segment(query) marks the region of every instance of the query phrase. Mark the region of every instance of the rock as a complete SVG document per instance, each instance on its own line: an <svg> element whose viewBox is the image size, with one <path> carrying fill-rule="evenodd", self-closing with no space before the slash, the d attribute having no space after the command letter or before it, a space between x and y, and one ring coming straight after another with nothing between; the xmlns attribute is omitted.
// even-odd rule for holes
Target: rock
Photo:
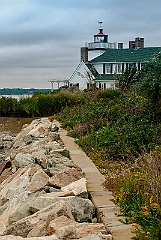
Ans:
<svg viewBox="0 0 161 240"><path fill-rule="evenodd" d="M63 215L70 218L74 220L74 218L72 214L72 207L65 202L65 201L62 200L48 207L43 209L28 217L22 219L10 225L7 229L4 234L9 235L13 234L11 235L26 237L33 228L41 222L41 224L46 222L50 223L49 222L58 217Z"/></svg>
<svg viewBox="0 0 161 240"><path fill-rule="evenodd" d="M49 184L54 187L61 187L59 188L69 185L71 183L76 181L82 178L84 178L85 174L77 169L78 168L70 168L72 169L65 170L56 174L52 177L50 179Z"/></svg>
<svg viewBox="0 0 161 240"><path fill-rule="evenodd" d="M27 236L28 238L35 237L47 236L48 235L47 232L48 222L44 220L43 220L38 223L40 224L35 225L32 229L28 234Z"/></svg>
<svg viewBox="0 0 161 240"><path fill-rule="evenodd" d="M2 141L13 141L14 139L15 138L8 134L6 135L2 138Z"/></svg>
<svg viewBox="0 0 161 240"><path fill-rule="evenodd" d="M17 168L26 166L30 164L34 164L35 163L35 159L32 155L28 153L24 153L20 152L21 153L18 153L15 157L14 161L15 165Z"/></svg>
<svg viewBox="0 0 161 240"><path fill-rule="evenodd" d="M23 129L15 138L13 142L13 148L17 148L21 146L24 146L25 144L25 140L24 142L23 138L26 137L29 132L33 129L33 124L34 126L33 122L25 128L23 128Z"/></svg>
<svg viewBox="0 0 161 240"><path fill-rule="evenodd" d="M31 202L38 197L43 194L45 194L45 192L43 191L41 192L35 193L31 195L18 207L14 213L10 215L9 220L9 224L13 224L11 223L16 222L21 219L29 216L32 214L29 207L29 203Z"/></svg>
<svg viewBox="0 0 161 240"><path fill-rule="evenodd" d="M55 233L58 237L60 239L79 239L85 237L86 237L91 234L94 235L94 234L98 236L100 233L105 231L105 229L104 225L99 223L100 224L86 223L73 223L75 224L71 224L59 227L56 229ZM104 238L99 238L102 239Z"/></svg>
<svg viewBox="0 0 161 240"><path fill-rule="evenodd" d="M25 135L23 139L26 145L27 145L31 144L34 140L34 137L30 136L32 135L27 135L26 137Z"/></svg>
<svg viewBox="0 0 161 240"><path fill-rule="evenodd" d="M10 143L11 148L2 158L7 160L0 167L1 180L0 189L0 240L21 240L25 239L34 240L47 240L70 239L91 239L95 240L106 239L111 240L105 230L103 224L97 223L97 219L93 220L95 216L95 208L92 202L88 199L87 184L84 173L74 164L70 158L69 153L62 142L58 133L58 128L55 124L50 122L47 118L36 119L29 125L24 126L21 132L14 138L12 147L12 141L3 141L4 145L0 143L0 154L4 151L6 144Z"/></svg>
<svg viewBox="0 0 161 240"><path fill-rule="evenodd" d="M23 128L21 132L17 135L13 142L14 144L13 143L13 148L17 148L21 146L23 146L25 145L26 137L27 136L29 135L33 137L37 137L41 136L42 132L42 127L45 131L45 135L47 131L48 132L51 126L51 122L47 118L46 121L44 117L44 119L36 119L32 121L30 125L25 125L27 126ZM24 140L25 137L25 142Z"/></svg>
<svg viewBox="0 0 161 240"><path fill-rule="evenodd" d="M100 236L95 234L91 234L87 236L82 238L79 238L79 240L103 240L101 239L108 240L112 240L114 239L110 237L113 235L109 234L111 235L108 234L106 237L106 235Z"/></svg>
<svg viewBox="0 0 161 240"><path fill-rule="evenodd" d="M33 176L28 187L28 191L30 191L32 193L42 190L48 183L49 182L49 178L47 174L40 168L40 170L39 168Z"/></svg>
<svg viewBox="0 0 161 240"><path fill-rule="evenodd" d="M56 202L63 201L65 202L72 207L72 213L76 221L81 222L85 221L86 222L91 222L95 212L95 208L92 202L88 199L83 199L79 197L70 196L66 197L61 197L61 193L54 193L56 194L50 193L46 193L48 194L43 194L42 196L38 197L31 202L29 204L30 211L34 213L42 210L48 206L55 204Z"/></svg>
<svg viewBox="0 0 161 240"><path fill-rule="evenodd" d="M53 150L53 153L57 154L58 153L65 157L69 158L70 156L69 152L65 147L61 147L63 148Z"/></svg>
<svg viewBox="0 0 161 240"><path fill-rule="evenodd" d="M67 203L73 207L73 215L76 221L81 222L92 222L92 219L95 213L95 208L93 204L89 199L85 199L78 197L67 197L66 199Z"/></svg>
<svg viewBox="0 0 161 240"><path fill-rule="evenodd" d="M52 141L59 141L60 140L60 136L59 133L55 132L51 132L50 134L49 132L49 135Z"/></svg>
<svg viewBox="0 0 161 240"><path fill-rule="evenodd" d="M0 174L2 174L2 173L6 168L10 168L11 166L11 161L9 160L4 161L1 165L0 163Z"/></svg>
<svg viewBox="0 0 161 240"><path fill-rule="evenodd" d="M10 215L12 215L20 205L20 204L26 200L28 196L28 192L26 189L29 183L29 174L30 166L27 167L22 169L21 169L7 179L4 184L2 182L1 187L1 200L5 202L3 206L4 210L1 214L0 219L0 225L4 227L3 229L1 226L0 230L0 234L2 234L5 229L5 227L8 223Z"/></svg>
<svg viewBox="0 0 161 240"><path fill-rule="evenodd" d="M47 170L50 176L54 176L56 174L60 172L69 170L71 168L77 168L73 162L68 158L64 156L63 157L60 153L56 153L52 151L51 151L49 156L48 154L48 159L49 161L49 158L52 163L53 168L52 166L52 168L48 168Z"/></svg>
<svg viewBox="0 0 161 240"><path fill-rule="evenodd" d="M48 235L52 235L56 233L59 229L65 226L67 226L71 225L76 224L76 221L70 219L64 216L61 216L56 219L51 221L48 226L47 229Z"/></svg>
<svg viewBox="0 0 161 240"><path fill-rule="evenodd" d="M53 123L52 122L51 128L51 132L58 132L59 128L58 126L57 128L57 125Z"/></svg>
<svg viewBox="0 0 161 240"><path fill-rule="evenodd" d="M10 160L7 160L3 162L0 166L0 183L1 183L6 179L12 174L12 170L11 169L12 165Z"/></svg>
<svg viewBox="0 0 161 240"><path fill-rule="evenodd" d="M67 192L67 191L72 192L76 195L81 195L83 193L87 193L87 180L84 178L82 178L77 181L73 182L68 185L61 188L61 190Z"/></svg>
<svg viewBox="0 0 161 240"><path fill-rule="evenodd" d="M0 188L1 192L1 203L5 202L1 208L1 212L0 221L3 226L4 226L9 223L10 215L14 216L14 214L23 202L25 202L29 195L30 194L34 192L40 192L48 182L49 178L38 165L30 165L23 168L21 168L14 174L9 178L8 178L4 184L2 183ZM6 229L4 228L1 233ZM18 217L22 216L20 214Z"/></svg>
<svg viewBox="0 0 161 240"><path fill-rule="evenodd" d="M6 236L1 236L0 239L3 240L59 240L56 235L48 236L39 237L23 238L19 236L8 235Z"/></svg>
<svg viewBox="0 0 161 240"><path fill-rule="evenodd" d="M42 168L46 169L50 167L52 167L52 165L48 160L47 156L45 155L46 151L47 150L43 149L32 153L32 155L35 159L35 162L39 164Z"/></svg>

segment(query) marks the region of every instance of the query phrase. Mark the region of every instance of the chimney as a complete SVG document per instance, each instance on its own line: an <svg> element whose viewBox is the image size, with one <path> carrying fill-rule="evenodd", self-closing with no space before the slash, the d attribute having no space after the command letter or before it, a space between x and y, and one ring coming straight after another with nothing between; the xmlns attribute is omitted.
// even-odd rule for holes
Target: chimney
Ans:
<svg viewBox="0 0 161 240"><path fill-rule="evenodd" d="M119 43L118 44L118 49L123 49L123 43L121 42Z"/></svg>
<svg viewBox="0 0 161 240"><path fill-rule="evenodd" d="M136 39L135 37L135 47L138 48L144 48L144 38L137 37Z"/></svg>

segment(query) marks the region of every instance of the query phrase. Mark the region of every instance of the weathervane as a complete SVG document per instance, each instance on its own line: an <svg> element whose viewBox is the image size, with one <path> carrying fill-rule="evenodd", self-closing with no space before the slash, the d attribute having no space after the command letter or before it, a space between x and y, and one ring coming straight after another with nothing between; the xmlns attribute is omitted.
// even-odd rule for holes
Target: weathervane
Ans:
<svg viewBox="0 0 161 240"><path fill-rule="evenodd" d="M97 22L100 26L101 29L102 27L102 23L104 22L100 21L97 21Z"/></svg>

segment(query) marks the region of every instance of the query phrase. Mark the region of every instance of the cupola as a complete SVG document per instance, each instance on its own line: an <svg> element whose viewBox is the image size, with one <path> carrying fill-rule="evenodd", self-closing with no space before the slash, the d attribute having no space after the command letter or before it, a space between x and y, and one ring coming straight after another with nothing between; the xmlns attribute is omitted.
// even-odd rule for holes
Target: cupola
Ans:
<svg viewBox="0 0 161 240"><path fill-rule="evenodd" d="M108 41L108 35L104 34L103 32L102 23L104 22L97 22L100 24L99 33L96 35L94 35L94 43L98 43L102 42L107 43Z"/></svg>

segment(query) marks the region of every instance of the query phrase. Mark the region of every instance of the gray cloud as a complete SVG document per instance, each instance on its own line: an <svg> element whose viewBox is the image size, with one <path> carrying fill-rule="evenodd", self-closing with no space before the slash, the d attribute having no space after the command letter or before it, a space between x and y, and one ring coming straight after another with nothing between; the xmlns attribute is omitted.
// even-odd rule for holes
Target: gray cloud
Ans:
<svg viewBox="0 0 161 240"><path fill-rule="evenodd" d="M0 0L0 7L1 11L0 20L0 27L1 31L0 38L0 87L50 87L48 80L55 78L69 78L76 67L79 63L80 57L80 47L84 46L85 42L93 42L93 37L98 31L97 21L103 21L104 32L108 34L110 42L123 42L126 47L128 42L138 36L145 37L145 42L146 46L159 46L161 37L160 24L161 19L160 12L161 4L160 0L152 0L130 2L129 0L89 0L85 1L81 0L20 0Z"/></svg>

